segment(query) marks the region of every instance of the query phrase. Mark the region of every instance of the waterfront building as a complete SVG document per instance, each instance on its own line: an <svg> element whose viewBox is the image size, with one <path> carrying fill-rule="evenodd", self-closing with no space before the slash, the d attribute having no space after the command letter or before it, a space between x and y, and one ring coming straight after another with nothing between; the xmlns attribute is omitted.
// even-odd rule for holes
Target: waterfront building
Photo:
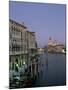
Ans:
<svg viewBox="0 0 68 90"><path fill-rule="evenodd" d="M55 46L59 43L55 40L54 40L50 37L48 41L48 46Z"/></svg>
<svg viewBox="0 0 68 90"><path fill-rule="evenodd" d="M25 56L27 53L27 47L26 34L27 27L15 21L11 20L9 22L9 57L10 69L12 70L16 70L16 64L19 68L20 67L24 64L24 61L26 64L27 59L26 61L26 56Z"/></svg>
<svg viewBox="0 0 68 90"><path fill-rule="evenodd" d="M37 44L35 34L35 32L31 32L27 30L27 27L23 24L21 24L13 20L9 20L9 63L10 69L9 67L10 71L14 71L20 73L20 71L24 71L21 73L27 72L25 71L29 72L29 67L30 69L31 77L34 77L37 73L37 63L38 65L36 56L37 52ZM22 67L24 68L21 68Z"/></svg>
<svg viewBox="0 0 68 90"><path fill-rule="evenodd" d="M36 39L35 35L36 37L35 32L33 32L27 31L27 40L28 54L28 67L30 68L31 76L32 77L34 77L37 73L37 68L36 70L37 66L36 58L37 50L37 44Z"/></svg>
<svg viewBox="0 0 68 90"><path fill-rule="evenodd" d="M58 44L60 45L56 45L56 52L59 52L64 53L65 52L64 49L64 45L62 44Z"/></svg>
<svg viewBox="0 0 68 90"><path fill-rule="evenodd" d="M51 38L49 38L48 43L48 47L47 45L48 51L49 52L55 52L64 53L65 52L64 49L64 45L60 43L59 42L59 41L54 40Z"/></svg>
<svg viewBox="0 0 68 90"><path fill-rule="evenodd" d="M37 50L38 54L44 54L44 50L46 49L43 48L38 48Z"/></svg>
<svg viewBox="0 0 68 90"><path fill-rule="evenodd" d="M27 31L27 41L28 51L30 55L30 57L35 55L36 53L37 48L37 44L35 34L35 32L33 32Z"/></svg>

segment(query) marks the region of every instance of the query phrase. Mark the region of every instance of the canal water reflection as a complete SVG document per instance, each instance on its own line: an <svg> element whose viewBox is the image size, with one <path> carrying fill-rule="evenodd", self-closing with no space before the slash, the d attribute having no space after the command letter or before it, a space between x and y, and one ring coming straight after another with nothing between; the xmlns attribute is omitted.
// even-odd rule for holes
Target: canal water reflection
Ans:
<svg viewBox="0 0 68 90"><path fill-rule="evenodd" d="M49 53L48 55L46 54L44 54L40 55L41 65L41 71L38 78L36 80L35 84L32 86L36 87L49 86L65 85L66 83L66 58L65 54L53 54Z"/></svg>

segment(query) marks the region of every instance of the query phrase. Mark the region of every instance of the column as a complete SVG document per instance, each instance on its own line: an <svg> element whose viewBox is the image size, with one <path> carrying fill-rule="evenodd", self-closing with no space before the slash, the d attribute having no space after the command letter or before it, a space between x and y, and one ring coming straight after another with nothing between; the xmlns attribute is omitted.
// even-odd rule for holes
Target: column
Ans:
<svg viewBox="0 0 68 90"><path fill-rule="evenodd" d="M33 77L32 66L32 62L31 65L31 77Z"/></svg>
<svg viewBox="0 0 68 90"><path fill-rule="evenodd" d="M13 59L14 65L14 71L15 69L15 60L16 58ZM16 56L15 55L15 57L16 57Z"/></svg>
<svg viewBox="0 0 68 90"><path fill-rule="evenodd" d="M35 76L36 74L36 67L37 69L36 65L36 61L35 64Z"/></svg>
<svg viewBox="0 0 68 90"><path fill-rule="evenodd" d="M10 70L12 70L12 60L10 63Z"/></svg>
<svg viewBox="0 0 68 90"><path fill-rule="evenodd" d="M20 68L20 56L18 56L18 64Z"/></svg>

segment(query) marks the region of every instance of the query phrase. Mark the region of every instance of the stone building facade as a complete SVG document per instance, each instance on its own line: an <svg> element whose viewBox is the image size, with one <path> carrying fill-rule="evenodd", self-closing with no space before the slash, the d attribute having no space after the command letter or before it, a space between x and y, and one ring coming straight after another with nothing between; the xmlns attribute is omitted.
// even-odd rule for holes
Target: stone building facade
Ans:
<svg viewBox="0 0 68 90"><path fill-rule="evenodd" d="M18 68L23 67L21 66L26 65L27 66L27 70L31 72L30 73L31 76L33 76L33 72L36 76L37 70L37 63L35 55L36 55L37 51L37 44L35 34L35 32L32 32L28 31L26 26L17 22L13 20L10 20L9 23L9 64L10 68L9 69L11 70L18 71ZM30 67L30 70L29 69Z"/></svg>
<svg viewBox="0 0 68 90"><path fill-rule="evenodd" d="M53 38L49 38L48 43L48 47L47 45L48 51L49 52L53 52L60 53L64 53L65 52L64 47L64 45L57 41L52 39Z"/></svg>
<svg viewBox="0 0 68 90"><path fill-rule="evenodd" d="M37 69L36 71L37 68L36 57L35 57L37 53L37 44L35 34L35 32L33 32L27 31L27 39L28 53L28 68L30 68L30 70L29 70L31 74L31 77L35 76L37 73Z"/></svg>
<svg viewBox="0 0 68 90"><path fill-rule="evenodd" d="M10 62L9 60L10 64L10 69L16 70L15 69L15 65L19 64L18 65L20 68L21 66L24 62L26 63L27 62L26 58L27 52L27 42L26 33L27 27L16 22L12 20L10 20L9 23L9 58Z"/></svg>

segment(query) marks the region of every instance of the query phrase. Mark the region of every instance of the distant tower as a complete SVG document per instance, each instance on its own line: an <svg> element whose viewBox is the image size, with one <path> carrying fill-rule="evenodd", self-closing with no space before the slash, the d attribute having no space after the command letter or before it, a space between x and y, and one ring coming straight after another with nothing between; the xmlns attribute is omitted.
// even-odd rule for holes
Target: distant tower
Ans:
<svg viewBox="0 0 68 90"><path fill-rule="evenodd" d="M50 38L49 36L49 40L52 40L51 36Z"/></svg>
<svg viewBox="0 0 68 90"><path fill-rule="evenodd" d="M51 36L48 41L48 45L52 45L53 43Z"/></svg>

